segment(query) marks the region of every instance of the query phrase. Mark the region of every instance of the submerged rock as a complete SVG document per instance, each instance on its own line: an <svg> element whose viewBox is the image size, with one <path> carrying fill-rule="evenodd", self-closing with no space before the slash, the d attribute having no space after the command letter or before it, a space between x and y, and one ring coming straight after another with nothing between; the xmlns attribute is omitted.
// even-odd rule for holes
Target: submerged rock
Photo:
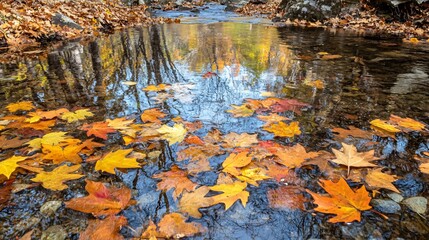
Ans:
<svg viewBox="0 0 429 240"><path fill-rule="evenodd" d="M424 214L426 212L427 208L427 204L428 202L426 198L422 197L412 197L403 201L404 204L406 205L413 211L420 214Z"/></svg>
<svg viewBox="0 0 429 240"><path fill-rule="evenodd" d="M400 211L401 209L400 205L396 202L391 200L378 199L375 199L371 200L371 205L378 211L385 213L396 213Z"/></svg>
<svg viewBox="0 0 429 240"><path fill-rule="evenodd" d="M386 195L390 196L389 197L389 198L398 203L402 201L404 198L403 196L397 193L390 193Z"/></svg>
<svg viewBox="0 0 429 240"><path fill-rule="evenodd" d="M84 28L75 22L70 18L62 14L58 13L56 13L53 17L52 15L52 20L53 24L55 24L61 26L65 26L76 29L81 30Z"/></svg>
<svg viewBox="0 0 429 240"><path fill-rule="evenodd" d="M42 205L41 209L40 207L40 212L44 215L45 215L49 216L54 215L58 208L61 206L62 202L60 201L49 201Z"/></svg>
<svg viewBox="0 0 429 240"><path fill-rule="evenodd" d="M44 240L64 240L67 236L67 234L65 230L60 225L56 225L50 227L42 233L41 239Z"/></svg>

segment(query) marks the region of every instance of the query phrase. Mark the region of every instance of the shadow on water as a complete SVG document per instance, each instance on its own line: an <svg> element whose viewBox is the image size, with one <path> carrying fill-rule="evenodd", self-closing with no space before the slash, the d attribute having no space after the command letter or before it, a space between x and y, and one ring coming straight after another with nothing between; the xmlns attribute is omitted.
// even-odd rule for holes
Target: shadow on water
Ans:
<svg viewBox="0 0 429 240"><path fill-rule="evenodd" d="M260 25L226 22L210 24L176 24L131 29L98 39L89 43L71 42L43 56L35 58L0 64L1 105L22 100L29 100L47 109L66 107L70 109L81 106L92 107L97 113L99 119L138 115L147 108L160 107L174 116L179 116L189 121L201 120L206 126L200 132L206 132L213 127L220 129L223 133L234 131L252 133L262 126L261 122L253 118L233 118L225 111L233 104L241 105L245 98L263 98L261 93L270 92L279 97L295 98L312 105L303 116L296 116L303 124L306 132L316 132L321 129L352 125L365 128L369 127L369 121L376 118L385 118L392 114L414 118L429 123L429 45L411 45L393 41L377 41L343 33L336 33L315 29L288 28L280 29ZM225 213L220 205L204 210L204 217L198 221L210 229L198 238L221 239L300 239L324 237L315 218L309 213L298 210L278 210L269 207L266 192L278 185L268 182L252 188L249 201L246 208L237 203ZM156 164L149 164L142 169L119 174L119 178L138 191L137 199L139 204L125 211L131 228L138 229L150 219L159 220L165 213L177 211L177 206L170 193L161 193L155 190L157 181L149 177L160 170L167 169L175 162L177 146L162 145L163 150ZM162 99L157 95L140 90L145 86L169 83L176 89L174 95ZM203 176L196 176L194 180L215 183L217 175L207 171ZM339 59L323 60L320 52L341 55ZM320 139L308 139L307 146L317 146ZM315 88L312 84L317 80L323 81L323 87ZM125 236L133 237L133 230L125 229ZM41 206L35 206L27 212L36 211ZM128 86L125 82L136 82L135 86ZM13 232L7 232L6 236L14 236ZM262 139L269 137L259 133ZM216 73L206 77L208 72Z"/></svg>

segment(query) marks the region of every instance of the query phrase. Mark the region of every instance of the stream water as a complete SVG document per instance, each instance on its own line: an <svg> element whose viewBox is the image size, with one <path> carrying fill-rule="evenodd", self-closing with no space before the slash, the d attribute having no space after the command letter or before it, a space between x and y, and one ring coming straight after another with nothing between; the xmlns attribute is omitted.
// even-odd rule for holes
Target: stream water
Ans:
<svg viewBox="0 0 429 240"><path fill-rule="evenodd" d="M261 130L262 122L255 118L234 118L227 111L231 104L240 105L248 98L261 99L267 94L283 98L292 98L312 105L300 115L287 115L301 122L307 136L297 139L305 146L314 150L340 145L329 138L328 128L351 126L369 130L369 121L377 118L386 119L393 114L429 123L429 43L410 44L396 39L379 39L338 31L296 27L276 28L259 19L238 18L234 14L222 19L215 17L217 12L193 18L189 12L184 15L182 23L129 29L89 41L71 41L36 58L22 58L16 61L0 63L0 104L3 108L9 103L28 100L45 109L88 107L96 112L96 120L128 116L138 117L145 109L159 107L173 116L180 116L187 121L201 121L205 125L200 131L202 136L213 127L224 133L258 133L258 139L271 140L273 135ZM202 218L193 220L204 225L209 230L194 238L199 239L281 239L340 238L420 238L429 235L427 222L402 214L380 223L376 215L368 214L362 222L334 227L306 211L294 209L275 209L269 206L266 192L278 185L274 181L264 181L257 187L250 187L250 198L245 208L239 202L225 212L220 204L204 210ZM0 211L0 239L11 239L26 232L23 222L36 218L36 227L42 231L52 225L67 226L68 238L76 239L88 216L64 208L54 217L44 217L38 211L46 200L62 199L67 200L77 195L85 195L80 179L62 194L43 189L29 189L14 195L9 206ZM177 211L177 205L170 193L166 194L156 190L156 181L149 176L167 169L175 162L178 146L165 147L158 163L145 165L142 169L119 173L113 180L123 182L134 191L133 197L139 204L124 211L130 225L121 231L129 239L151 219L158 221L165 213ZM163 83L174 86L174 95L161 100L158 95L142 91L144 87ZM215 184L217 175L209 171L194 177L195 181L209 185ZM416 181L420 187L407 193L409 196L425 194L428 183L418 177ZM418 231L409 225L401 225L401 219L422 225ZM212 166L219 166L224 158L215 157L211 162ZM311 178L315 172L301 172L301 177ZM342 56L329 60L322 59L325 54ZM399 151L395 144L386 140L386 146ZM398 170L401 177L408 175ZM129 81L137 85L127 85ZM314 82L322 85L315 87Z"/></svg>

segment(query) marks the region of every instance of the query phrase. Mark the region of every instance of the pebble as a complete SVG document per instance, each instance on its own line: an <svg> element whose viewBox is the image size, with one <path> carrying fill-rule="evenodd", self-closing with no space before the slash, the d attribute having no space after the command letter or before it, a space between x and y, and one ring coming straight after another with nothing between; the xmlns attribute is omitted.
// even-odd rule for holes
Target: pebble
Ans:
<svg viewBox="0 0 429 240"><path fill-rule="evenodd" d="M401 209L400 205L396 202L391 200L378 199L375 199L371 200L371 205L378 211L385 213L396 213L400 211Z"/></svg>
<svg viewBox="0 0 429 240"><path fill-rule="evenodd" d="M50 227L46 230L42 232L41 240L64 240L67 236L67 234L65 230L59 225L55 225Z"/></svg>
<svg viewBox="0 0 429 240"><path fill-rule="evenodd" d="M424 214L426 212L427 208L427 204L428 202L426 198L422 197L412 197L403 201L404 204L406 205L413 211L420 214Z"/></svg>
<svg viewBox="0 0 429 240"><path fill-rule="evenodd" d="M54 215L55 213L61 205L63 203L60 201L49 201L42 205L41 209L40 207L40 212L45 215L50 216Z"/></svg>
<svg viewBox="0 0 429 240"><path fill-rule="evenodd" d="M389 197L389 198L398 203L400 203L404 198L403 196L397 193L390 193L386 195L390 196Z"/></svg>

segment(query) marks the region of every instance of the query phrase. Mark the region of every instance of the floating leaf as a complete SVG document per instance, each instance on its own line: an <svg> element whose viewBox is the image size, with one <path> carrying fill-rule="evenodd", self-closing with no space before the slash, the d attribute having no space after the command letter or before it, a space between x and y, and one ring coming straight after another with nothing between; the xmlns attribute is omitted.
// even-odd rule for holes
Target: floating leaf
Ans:
<svg viewBox="0 0 429 240"><path fill-rule="evenodd" d="M426 125L418 121L408 118L402 118L398 116L394 115L391 115L389 121L398 125L401 127L412 130L413 131L420 131L424 130L425 126Z"/></svg>
<svg viewBox="0 0 429 240"><path fill-rule="evenodd" d="M262 121L266 122L266 125L270 125L274 123L282 122L283 121L290 120L289 118L282 116L281 116L277 114L271 114L266 116L262 115L256 117Z"/></svg>
<svg viewBox="0 0 429 240"><path fill-rule="evenodd" d="M400 193L400 191L391 183L397 180L397 176L393 175L390 175L382 172L380 168L379 169L375 169L368 172L368 173L365 177L365 181L368 185L368 186L376 188L383 188L388 189L395 192Z"/></svg>
<svg viewBox="0 0 429 240"><path fill-rule="evenodd" d="M134 150L132 149L126 149L124 150L118 150L114 152L110 152L107 154L101 159L96 162L95 169L97 171L101 171L99 170L113 174L115 174L115 168L140 168L139 164L136 160L136 158L127 158L126 156Z"/></svg>
<svg viewBox="0 0 429 240"><path fill-rule="evenodd" d="M85 175L77 174L70 174L73 172L77 171L80 167L80 165L76 165L72 166L63 165L56 168L50 172L41 172L37 174L35 178L31 179L32 181L37 182L41 182L43 187L47 189L54 190L54 191L67 189L69 187L63 183L66 181L78 179L84 176Z"/></svg>
<svg viewBox="0 0 429 240"><path fill-rule="evenodd" d="M89 109L82 109L72 112L67 112L63 113L60 117L62 120L66 120L69 123L75 122L81 120L83 120L94 115L94 114L89 111Z"/></svg>
<svg viewBox="0 0 429 240"><path fill-rule="evenodd" d="M169 125L164 125L158 129L156 130L160 133L164 135L161 136L169 142L169 145L173 145L175 143L179 143L183 141L187 133L187 131L182 124L176 124L172 127L168 126Z"/></svg>
<svg viewBox="0 0 429 240"><path fill-rule="evenodd" d="M351 136L355 138L372 139L372 135L370 132L362 130L353 126L348 126L349 129L337 128L333 128L331 131L339 134L334 136L334 137L339 139L342 140L348 137L349 136Z"/></svg>
<svg viewBox="0 0 429 240"><path fill-rule="evenodd" d="M388 123L379 119L374 119L376 120L373 120L369 123L373 126L377 128L375 129L380 129L389 133L393 133L400 132L400 129L396 128L395 126Z"/></svg>
<svg viewBox="0 0 429 240"><path fill-rule="evenodd" d="M187 192L183 192L183 194L180 200L179 201L179 210L184 213L186 213L195 218L201 218L202 216L200 212L199 211L200 208L208 207L212 205L213 205L213 199L204 196L210 191L210 187L202 186L198 188L193 192L189 193Z"/></svg>
<svg viewBox="0 0 429 240"><path fill-rule="evenodd" d="M272 152L272 153L278 157L278 159L273 159L277 162L290 168L297 167L299 167L304 161L308 159L315 158L320 155L319 153L315 152L307 152L303 146L299 144L295 144L297 145L291 147L287 147L279 145L274 145L268 149Z"/></svg>
<svg viewBox="0 0 429 240"><path fill-rule="evenodd" d="M28 111L34 109L35 107L32 102L28 101L21 101L23 102L11 103L6 106L6 107L8 111L14 113L12 112L23 111Z"/></svg>
<svg viewBox="0 0 429 240"><path fill-rule="evenodd" d="M107 122L96 122L94 123L89 124L85 124L79 129L86 131L87 131L87 136L90 137L91 135L107 140L107 136L109 133L113 133L117 131L113 128L109 126Z"/></svg>
<svg viewBox="0 0 429 240"><path fill-rule="evenodd" d="M167 115L158 108L151 108L153 109L148 109L143 112L140 117L143 122L149 122L161 124L161 120L159 120L163 118Z"/></svg>
<svg viewBox="0 0 429 240"><path fill-rule="evenodd" d="M231 153L225 160L222 164L223 169L222 171L230 174L234 176L236 176L240 175L240 171L236 169L239 168L247 166L251 162L252 158L249 156L247 151L245 151L235 154L236 153Z"/></svg>
<svg viewBox="0 0 429 240"><path fill-rule="evenodd" d="M27 159L27 157L17 156L13 156L4 160L0 161L0 174L1 174L7 177L7 179L9 179L11 175L16 169L16 168L20 166L17 163L21 161L23 161Z"/></svg>
<svg viewBox="0 0 429 240"><path fill-rule="evenodd" d="M225 204L225 210L229 209L236 201L240 200L243 206L245 207L248 200L249 194L250 193L244 189L247 187L247 183L238 181L231 184L223 184L217 185L210 187L210 190L221 192L223 193L212 197L214 204L221 203Z"/></svg>
<svg viewBox="0 0 429 240"><path fill-rule="evenodd" d="M258 143L257 134L252 134L244 133L240 134L233 132L230 133L226 135L225 135L223 140L226 144L226 147L232 148L239 147L243 147L243 148L252 146L253 145Z"/></svg>
<svg viewBox="0 0 429 240"><path fill-rule="evenodd" d="M360 221L361 217L360 212L371 209L369 203L371 200L364 186L355 191L350 188L347 183L343 178L339 178L341 179L336 183L332 182L329 180L320 180L319 185L331 196L324 196L313 192L309 190L306 191L314 198L315 202L318 206L314 210L319 212L331 214L335 214L336 216L328 220L328 222L336 223L339 222L351 222L355 220Z"/></svg>
<svg viewBox="0 0 429 240"><path fill-rule="evenodd" d="M338 164L347 166L348 170L348 175L350 172L350 167L373 167L378 166L369 162L377 159L379 158L374 157L374 150L371 150L367 152L357 152L357 150L355 146L342 143L343 148L341 152L335 149L331 149L337 158L333 160L332 161Z"/></svg>
<svg viewBox="0 0 429 240"><path fill-rule="evenodd" d="M108 126L113 128L117 130L125 130L130 128L130 125L135 121L132 119L121 118L117 118L115 119L107 119L106 121L108 124Z"/></svg>
<svg viewBox="0 0 429 240"><path fill-rule="evenodd" d="M265 126L263 129L274 134L277 137L293 137L296 135L300 135L301 133L299 126L299 123L295 121L296 122L291 122L289 125L283 122L279 122L278 124L272 124L268 126Z"/></svg>
<svg viewBox="0 0 429 240"><path fill-rule="evenodd" d="M198 223L190 223L186 222L186 218L182 215L178 213L171 213L166 215L162 218L158 224L160 233L168 238L172 238L177 239L192 236L196 234L204 231L204 227Z"/></svg>
<svg viewBox="0 0 429 240"><path fill-rule="evenodd" d="M245 104L244 104L239 106L235 105L231 105L232 109L231 110L227 110L227 112L231 113L234 117L249 117L253 115L255 111L250 108Z"/></svg>
<svg viewBox="0 0 429 240"><path fill-rule="evenodd" d="M81 151L84 146L80 145L71 145L63 147L59 145L42 145L43 147L43 151L44 155L42 157L43 159L48 160L52 160L54 164L59 164L63 162L70 162L76 164L81 163L83 159L79 156L79 152Z"/></svg>
<svg viewBox="0 0 429 240"><path fill-rule="evenodd" d="M157 228L157 227L151 219L149 223L149 224L145 231L142 234L140 238L143 239L156 240L159 238L166 238L166 236L158 231Z"/></svg>
<svg viewBox="0 0 429 240"><path fill-rule="evenodd" d="M182 193L182 192L186 190L186 191L191 192L196 188L197 184L196 184L187 178L187 172L180 169L175 165L173 165L170 171L165 172L153 175L153 178L158 178L163 180L157 184L157 188L160 190L167 191L171 189L175 188L175 191L173 192L173 196L176 200Z"/></svg>
<svg viewBox="0 0 429 240"><path fill-rule="evenodd" d="M115 216L111 215L102 220L97 219L95 220L90 220L88 226L84 232L80 233L79 240L101 240L105 239L114 240L124 240L123 236L119 232L123 226L127 225L127 219L123 216Z"/></svg>
<svg viewBox="0 0 429 240"><path fill-rule="evenodd" d="M85 188L89 195L85 197L71 199L71 200L65 203L66 207L75 210L82 212L89 213L93 214L94 216L111 215L117 214L128 206L131 198L131 190L125 187L119 188L113 187L107 188L103 183L86 180L86 184Z"/></svg>
<svg viewBox="0 0 429 240"><path fill-rule="evenodd" d="M49 111L40 111L32 112L28 113L29 118L26 119L25 122L34 123L44 119L52 119L59 116L64 113L69 112L69 110L64 108L60 108L60 109Z"/></svg>
<svg viewBox="0 0 429 240"><path fill-rule="evenodd" d="M255 186L259 186L260 185L256 182L259 181L269 179L272 177L267 176L265 172L262 168L256 167L246 167L242 169L241 168L240 175L235 177L238 177L236 178L242 181Z"/></svg>
<svg viewBox="0 0 429 240"><path fill-rule="evenodd" d="M422 164L421 164L419 168L422 173L424 173L429 174L429 163L424 163Z"/></svg>
<svg viewBox="0 0 429 240"><path fill-rule="evenodd" d="M310 106L310 105L299 101L295 99L281 99L277 101L276 100L275 104L271 105L270 108L272 111L278 113L288 111L292 111L296 113L297 114L301 114L301 110L302 108Z"/></svg>

